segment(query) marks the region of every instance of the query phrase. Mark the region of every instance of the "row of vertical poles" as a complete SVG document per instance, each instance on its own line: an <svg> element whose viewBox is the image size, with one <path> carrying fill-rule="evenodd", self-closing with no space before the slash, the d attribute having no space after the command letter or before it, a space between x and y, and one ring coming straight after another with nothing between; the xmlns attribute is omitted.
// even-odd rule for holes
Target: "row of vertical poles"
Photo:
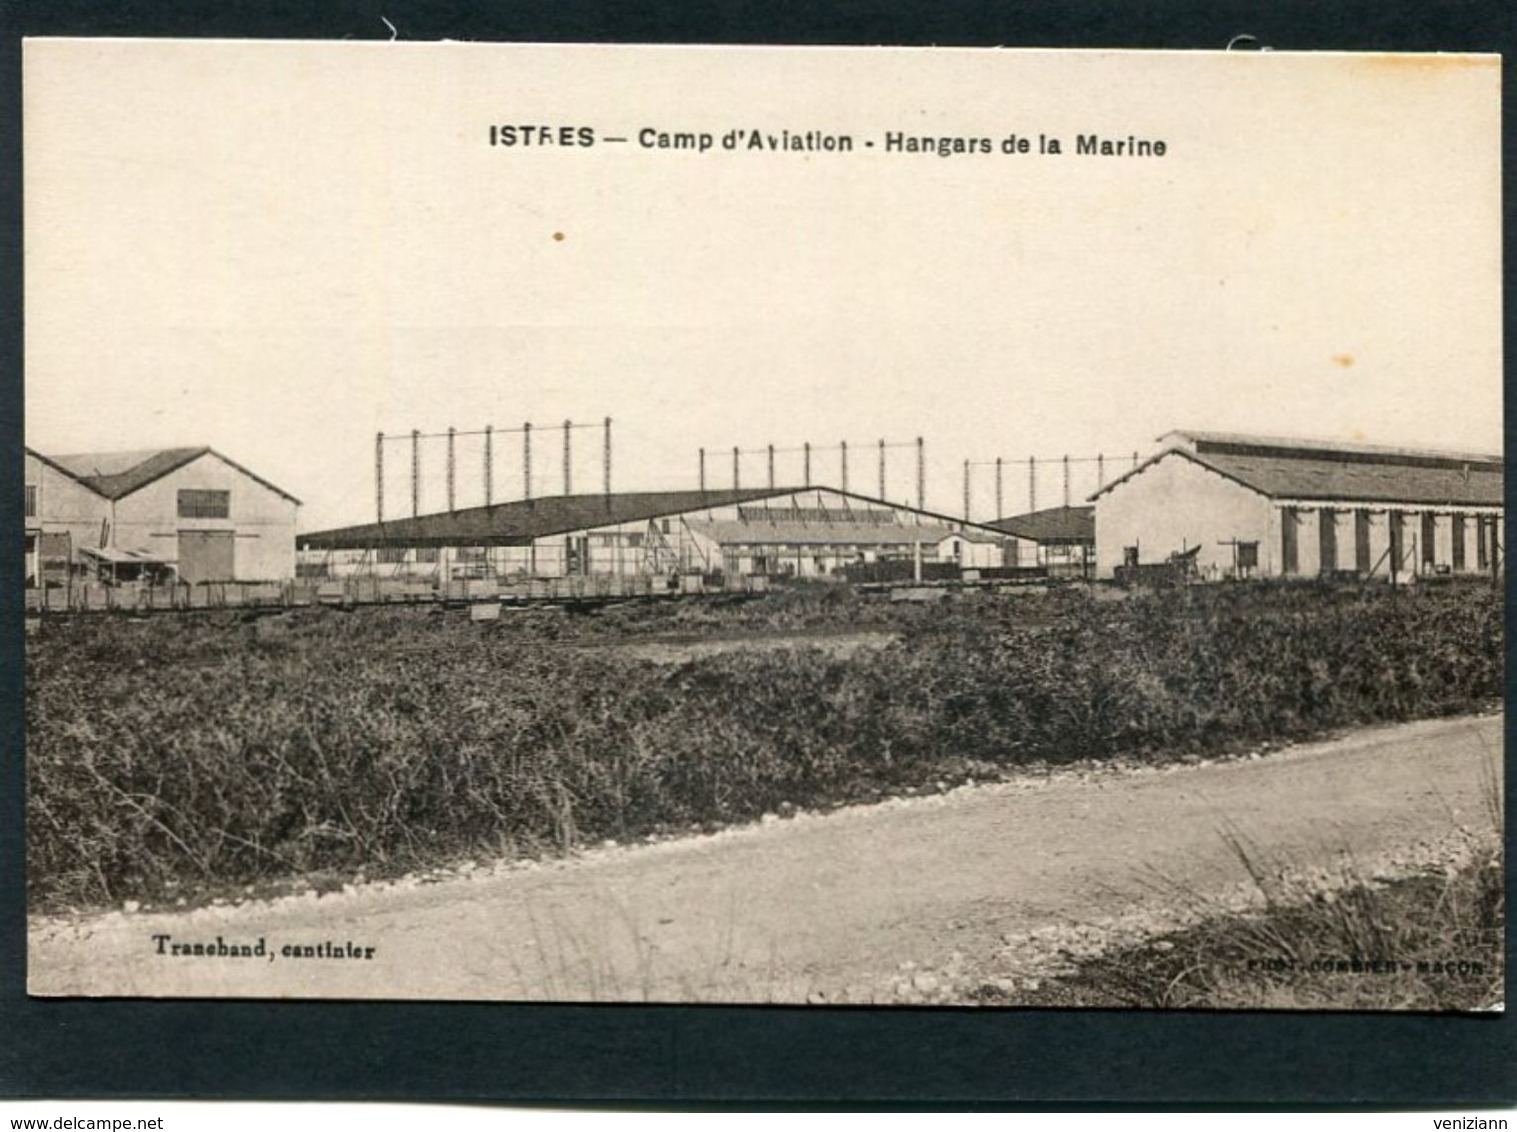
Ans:
<svg viewBox="0 0 1517 1132"><path fill-rule="evenodd" d="M993 461L983 462L965 460L963 464L963 509L966 520L970 517L972 498L972 468L982 465L994 467L994 486L996 518L1006 517L1005 500L1005 471L1008 461L998 456ZM1074 457L1067 455L1057 458L1061 469L1062 487L1062 504L1066 509L1072 505L1072 466L1078 464L1095 463L1097 490L1107 485L1106 462L1104 454L1099 454L1094 457ZM1029 512L1038 510L1039 462L1038 457L1027 457L1027 508ZM1133 452L1130 465L1136 470L1140 462L1139 453Z"/></svg>
<svg viewBox="0 0 1517 1132"><path fill-rule="evenodd" d="M812 464L813 445L808 441L803 443L799 449L777 449L772 443L761 450L749 450L748 454L763 454L766 459L766 484L771 489L776 488L776 452L799 452L802 457L802 487L813 487ZM918 508L925 508L925 446L923 438L919 437L913 442L917 455L916 493ZM887 491L887 449L901 445L889 445L883 438L877 442L878 460L878 498L884 501ZM848 492L850 485L849 447L847 441L841 441L838 447L840 459L840 489ZM741 459L745 451L735 445L731 450L732 462L731 484L734 490L741 489ZM707 449L703 447L698 450L698 484L701 491L708 490L707 463Z"/></svg>
<svg viewBox="0 0 1517 1132"><path fill-rule="evenodd" d="M410 433L411 463L411 517L419 516L421 511L422 440L441 437L446 440L445 482L447 511L457 510L457 438L469 436L483 436L483 456L482 479L485 506L494 505L494 425L475 432L460 432L450 425L444 434L424 434L414 428ZM385 522L385 446L388 439L383 431L376 434L374 468L376 520ZM604 493L609 500L612 484L612 419L606 416L599 426L603 430L602 485ZM563 422L563 488L565 496L572 494L572 430L594 426ZM521 432L523 439L523 478L525 499L532 500L532 423L526 423L519 429L499 430Z"/></svg>

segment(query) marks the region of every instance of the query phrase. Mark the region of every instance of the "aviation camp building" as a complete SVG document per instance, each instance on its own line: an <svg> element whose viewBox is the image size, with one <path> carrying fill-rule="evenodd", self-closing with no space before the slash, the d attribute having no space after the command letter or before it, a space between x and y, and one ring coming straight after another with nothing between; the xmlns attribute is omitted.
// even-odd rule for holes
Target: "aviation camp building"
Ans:
<svg viewBox="0 0 1517 1132"><path fill-rule="evenodd" d="M1044 570L1052 578L1088 578L1095 559L1095 508L1090 506L1059 506L994 520L989 526L1010 536L1012 541L1006 565Z"/></svg>
<svg viewBox="0 0 1517 1132"><path fill-rule="evenodd" d="M1161 562L1172 556L1191 555L1204 578L1351 576L1402 581L1426 575L1490 574L1502 567L1500 537L1504 498L1502 457L1205 432L1172 432L1160 438L1163 450L1094 494L1097 577L1112 578L1118 567Z"/></svg>
<svg viewBox="0 0 1517 1132"><path fill-rule="evenodd" d="M282 581L294 577L296 516L300 500L207 446L138 451L49 456L26 447L24 464L26 577L28 586L64 584L72 573L86 572L114 581L176 579L181 582Z"/></svg>
<svg viewBox="0 0 1517 1132"><path fill-rule="evenodd" d="M513 501L303 534L298 539L303 574L333 577L360 575L522 578L621 576L721 575L726 581L754 576L823 579L839 577L850 566L873 563L951 563L965 569L1002 566L1008 537L988 527L823 486L572 495Z"/></svg>

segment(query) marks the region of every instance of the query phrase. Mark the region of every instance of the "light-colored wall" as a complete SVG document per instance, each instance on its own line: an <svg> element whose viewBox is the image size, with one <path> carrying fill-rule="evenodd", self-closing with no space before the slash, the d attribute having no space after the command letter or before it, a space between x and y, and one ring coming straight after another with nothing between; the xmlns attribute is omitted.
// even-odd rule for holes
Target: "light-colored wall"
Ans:
<svg viewBox="0 0 1517 1132"><path fill-rule="evenodd" d="M1297 548L1296 569L1292 572L1292 576L1309 577L1319 576L1321 559L1320 528L1315 507L1294 508L1297 519ZM1275 563L1280 564L1283 550L1282 540L1277 539L1273 550ZM1272 573L1277 575L1284 571L1278 566Z"/></svg>
<svg viewBox="0 0 1517 1132"><path fill-rule="evenodd" d="M111 505L109 501L31 454L25 453L24 483L37 486L37 515L25 521L28 530L40 529L49 533L66 532L70 534L75 561L81 546L99 547L103 521L111 515Z"/></svg>
<svg viewBox="0 0 1517 1132"><path fill-rule="evenodd" d="M1201 544L1197 562L1203 576L1225 576L1232 567L1232 548L1222 543L1232 539L1260 541L1258 577L1279 576L1284 571L1283 526L1290 509L1297 515L1297 577L1317 577L1324 569L1320 536L1323 513L1331 513L1336 535L1336 560L1326 568L1348 572L1357 569L1355 504L1288 503L1271 501L1179 455L1169 454L1096 499L1097 576L1111 578L1126 546L1139 545L1142 563L1161 562L1171 552ZM1383 505L1369 505L1369 564L1374 577L1389 577L1389 509ZM1390 508L1406 514L1404 564L1397 576L1423 572L1422 516L1429 508L1391 503ZM1434 566L1452 570L1453 511L1446 508L1435 510ZM1461 511L1465 537L1464 573L1479 572L1475 512Z"/></svg>
<svg viewBox="0 0 1517 1132"><path fill-rule="evenodd" d="M174 561L178 556L178 532L182 530L230 530L235 532L234 568L236 580L285 580L295 575L295 537L297 505L281 494L271 490L213 454L208 453L116 502L113 543L120 549L141 549ZM229 494L229 519L200 519L178 516L178 492L182 489L228 490Z"/></svg>
<svg viewBox="0 0 1517 1132"><path fill-rule="evenodd" d="M1435 517L1435 542L1434 565L1440 568L1452 568L1452 515L1439 513Z"/></svg>
<svg viewBox="0 0 1517 1132"><path fill-rule="evenodd" d="M1389 579L1392 570L1389 558L1391 513L1404 516L1402 560L1395 571L1399 579L1428 572L1422 539L1424 513L1434 515L1434 569L1452 570L1452 551L1454 514L1447 511L1433 511L1408 505L1387 507L1370 505L1367 509L1369 516L1369 565L1372 578ZM1299 577L1317 576L1322 568L1319 540L1321 506L1314 504L1302 504L1293 508L1300 517L1298 544ZM1348 503L1332 508L1336 516L1337 543L1336 570L1357 570L1355 518L1358 508ZM1461 513L1465 539L1465 560L1458 573L1478 573L1478 531L1475 514ZM1277 532L1272 536L1278 561L1283 551L1279 530L1285 508L1276 511Z"/></svg>
<svg viewBox="0 0 1517 1132"><path fill-rule="evenodd" d="M1259 541L1259 574L1268 576L1278 572L1279 554L1278 528L1268 499L1178 454L1168 454L1098 497L1095 504L1097 577L1110 578L1123 560L1124 547L1138 545L1142 563L1162 562L1171 553L1201 545L1196 564L1203 574L1219 574L1232 570L1233 548L1219 544L1222 540Z"/></svg>
<svg viewBox="0 0 1517 1132"><path fill-rule="evenodd" d="M999 567L1005 564L1006 556L1000 543L972 541L956 534L942 540L936 547L936 561L955 563L966 569Z"/></svg>

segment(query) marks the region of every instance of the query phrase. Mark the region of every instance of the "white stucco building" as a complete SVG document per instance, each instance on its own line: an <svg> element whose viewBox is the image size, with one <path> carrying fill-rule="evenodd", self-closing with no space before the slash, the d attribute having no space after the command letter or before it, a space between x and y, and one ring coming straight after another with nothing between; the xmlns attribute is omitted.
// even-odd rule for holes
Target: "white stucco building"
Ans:
<svg viewBox="0 0 1517 1132"><path fill-rule="evenodd" d="M294 577L296 517L300 500L212 449L200 447L48 456L27 448L25 455L27 579L30 585L52 580L61 571L91 567L134 569L163 567L184 582L285 580Z"/></svg>
<svg viewBox="0 0 1517 1132"><path fill-rule="evenodd" d="M1202 432L1174 432L1161 437L1162 451L1094 494L1097 575L1109 579L1121 564L1161 562L1171 555L1192 552L1202 577L1290 577L1350 575L1402 580L1428 574L1449 575L1488 573L1500 568L1504 462L1499 455L1442 452Z"/></svg>

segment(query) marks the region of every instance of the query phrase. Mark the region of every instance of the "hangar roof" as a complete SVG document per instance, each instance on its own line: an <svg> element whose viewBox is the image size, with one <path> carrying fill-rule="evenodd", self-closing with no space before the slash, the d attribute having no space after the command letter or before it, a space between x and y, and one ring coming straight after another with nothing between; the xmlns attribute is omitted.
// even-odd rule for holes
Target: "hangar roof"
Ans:
<svg viewBox="0 0 1517 1132"><path fill-rule="evenodd" d="M212 455L254 481L297 504L298 499L208 446L200 446L121 452L86 453L43 458L108 499L120 500L207 454Z"/></svg>
<svg viewBox="0 0 1517 1132"><path fill-rule="evenodd" d="M845 544L863 544L871 541L870 531L889 524L894 531L918 532L923 541L937 541L956 530L989 532L986 526L821 485L803 486L571 495L522 500L300 534L296 546L302 550L354 550L385 546L528 546L536 539L820 491L871 506L911 512L933 522L918 527L871 522L867 512L839 513L839 524L809 523L782 508L770 519L751 517L729 523L743 531L722 532L723 541L799 543L822 541ZM704 526L715 527L722 521L702 520ZM817 531L829 531L825 539L817 538ZM910 543L912 538L891 540Z"/></svg>
<svg viewBox="0 0 1517 1132"><path fill-rule="evenodd" d="M1044 509L993 521L988 526L1018 538L1049 545L1094 545L1095 535L1094 506L1062 506Z"/></svg>
<svg viewBox="0 0 1517 1132"><path fill-rule="evenodd" d="M1190 446L1171 446L1096 492L1092 501L1170 456L1186 459L1271 498L1354 503L1374 502L1437 506L1502 506L1504 499L1503 461L1499 456L1382 448L1360 445L1329 446L1324 443L1208 433L1178 433Z"/></svg>
<svg viewBox="0 0 1517 1132"><path fill-rule="evenodd" d="M1461 465L1465 463L1495 465L1498 471L1504 460L1500 454L1445 450L1434 450L1299 438L1289 438L1207 431L1176 430L1159 437L1160 444L1185 447L1202 454L1212 453L1293 455L1301 458L1324 457L1340 461L1405 463L1414 465L1429 462Z"/></svg>
<svg viewBox="0 0 1517 1132"><path fill-rule="evenodd" d="M302 534L296 539L299 549L357 549L386 545L423 546L458 546L463 545L528 546L537 538L606 526L645 521L703 509L728 506L808 490L793 488L737 489L571 495L521 500Z"/></svg>

